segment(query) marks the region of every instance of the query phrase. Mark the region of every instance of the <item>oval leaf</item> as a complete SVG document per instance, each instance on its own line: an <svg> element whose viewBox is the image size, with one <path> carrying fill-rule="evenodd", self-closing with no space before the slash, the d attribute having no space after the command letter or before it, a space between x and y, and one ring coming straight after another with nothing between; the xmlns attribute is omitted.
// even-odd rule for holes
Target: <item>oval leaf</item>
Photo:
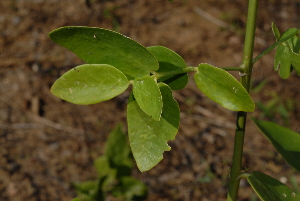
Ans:
<svg viewBox="0 0 300 201"><path fill-rule="evenodd" d="M173 71L179 71L180 73L180 69L182 69L186 67L186 66L185 62L181 56L180 56L175 52L165 47L161 46L150 46L152 47L147 47L147 48L157 59L159 63L159 68L157 72L160 73L168 72ZM183 88L187 85L188 81L188 76L186 72L182 71L182 74L180 74L169 76L163 77L158 80L159 82L163 82L169 85L169 87L173 90L179 90Z"/></svg>
<svg viewBox="0 0 300 201"><path fill-rule="evenodd" d="M128 131L130 144L132 152L138 167L140 171L146 171L150 169L155 166L158 162L162 160L164 151L169 151L171 148L168 146L167 141L174 140L175 136L178 131L180 116L179 106L172 96L172 90L166 85L160 82L159 87L161 92L164 105L162 115L160 121L156 121L142 111L135 100L131 99L128 104L127 109Z"/></svg>
<svg viewBox="0 0 300 201"><path fill-rule="evenodd" d="M299 201L300 199L300 195L295 193L285 185L280 182L277 180L267 175L260 172L255 171L247 178L249 183L260 198L264 201Z"/></svg>
<svg viewBox="0 0 300 201"><path fill-rule="evenodd" d="M127 79L125 75L120 71L112 66L105 64L85 64L76 67L70 70L63 75L55 82L51 88L51 92L56 96L62 99L75 104L85 105L89 104L93 104L108 100L124 92L127 88L129 84Z"/></svg>
<svg viewBox="0 0 300 201"><path fill-rule="evenodd" d="M293 131L284 127L278 125L274 123L265 121L260 121L253 118L252 119L256 125L268 139L269 139L276 149L284 158L290 165L300 172L300 134Z"/></svg>
<svg viewBox="0 0 300 201"><path fill-rule="evenodd" d="M231 110L236 111L241 111L250 112L254 111L255 106L250 96L243 86L231 75L227 72L219 68L214 67L208 64L200 64L198 68L198 72L194 75L195 81L199 89L209 98L224 107Z"/></svg>
<svg viewBox="0 0 300 201"><path fill-rule="evenodd" d="M159 67L156 58L144 47L135 41L127 37L116 32L100 28L84 27L62 27L51 32L49 35L51 39L58 44L70 50L86 62L92 64L109 64L117 68L125 74L135 78L139 78L150 74L150 71L156 71Z"/></svg>
<svg viewBox="0 0 300 201"><path fill-rule="evenodd" d="M155 120L159 122L162 111L163 106L162 97L159 89L156 82L150 76L146 76L141 79L138 79L134 80L133 85L133 93L136 100L138 104L143 111L154 119Z"/></svg>

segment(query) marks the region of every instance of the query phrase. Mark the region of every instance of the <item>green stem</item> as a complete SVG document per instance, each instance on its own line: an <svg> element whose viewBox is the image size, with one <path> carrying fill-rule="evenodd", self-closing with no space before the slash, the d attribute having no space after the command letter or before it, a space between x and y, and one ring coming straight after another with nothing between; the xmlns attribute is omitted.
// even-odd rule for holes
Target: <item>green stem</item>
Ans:
<svg viewBox="0 0 300 201"><path fill-rule="evenodd" d="M244 137L246 124L246 120L247 112L238 112L237 115L235 138L234 142L233 159L232 165L229 177L229 186L227 198L227 201L237 201L239 187L242 164L242 157L243 151ZM250 88L250 82L253 63L252 62L254 42L255 35L256 21L258 0L249 0L248 11L246 32L245 41L243 60L241 67L244 69L245 76L241 76L240 82L248 92Z"/></svg>
<svg viewBox="0 0 300 201"><path fill-rule="evenodd" d="M181 74L193 71L196 71L197 68L195 67L186 67L184 68L179 68L176 70L164 72L151 72L153 75L152 76L158 79L162 77L173 75Z"/></svg>
<svg viewBox="0 0 300 201"><path fill-rule="evenodd" d="M293 37L298 34L299 34L299 30L296 30L295 32L288 36L274 43L269 47L262 52L252 60L252 64L254 64L255 63L265 55L275 48L282 43Z"/></svg>
<svg viewBox="0 0 300 201"><path fill-rule="evenodd" d="M155 77L157 79L168 76L181 74L194 71L197 71L198 67L186 66L188 67L183 68L179 68L175 70L164 72L158 72L152 71L152 77ZM243 72L244 70L244 68L242 67L216 67L222 69L226 71L238 71Z"/></svg>

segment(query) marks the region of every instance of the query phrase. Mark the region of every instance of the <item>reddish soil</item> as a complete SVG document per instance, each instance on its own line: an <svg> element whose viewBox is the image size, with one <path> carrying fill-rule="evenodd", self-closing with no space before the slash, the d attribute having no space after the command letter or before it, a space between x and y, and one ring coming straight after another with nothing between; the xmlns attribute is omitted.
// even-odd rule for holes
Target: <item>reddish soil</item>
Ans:
<svg viewBox="0 0 300 201"><path fill-rule="evenodd" d="M240 66L243 49L242 45L246 21L247 5L243 0L224 1L220 0L203 1L191 0L178 0L171 2L164 0L95 0L88 3L83 0L0 0L0 168L0 200L23 201L69 200L76 196L72 183L96 178L96 173L93 167L93 160L102 154L104 143L109 132L120 122L126 123L126 106L127 92L109 101L89 106L80 106L65 102L53 96L49 91L50 87L58 77L71 68L83 62L74 54L51 41L47 36L50 31L63 26L88 26L112 29L130 37L145 46L162 45L174 50L186 60L187 65L196 66L200 63L210 63L216 66ZM149 189L148 201L217 201L225 200L233 146L235 113L222 108L205 97L196 87L190 74L191 81L185 89L173 93L181 108L181 124L179 132L175 140L169 143L173 150L164 154L164 159L152 170L142 173L134 168L134 176L146 183ZM300 106L300 78L294 72L288 80L282 80L273 69L274 51L258 62L253 71L253 86L255 87L266 80L266 84L262 90L252 94L256 103L269 103L276 99L278 103L271 112L274 121L299 132ZM287 177L287 184L290 185L289 179L292 175L300 182L300 175L288 165L253 124L250 120L246 134L243 166L246 171L258 170L284 181ZM300 2L296 0L275 1L260 1L256 44L255 45L255 56L274 41L270 25L274 21L281 31L300 25ZM250 201L254 194L246 180L242 180L239 201ZM197 13L197 7L214 17L232 26L221 27ZM261 109L258 108L248 116L269 120ZM280 104L285 106L288 117L286 121L277 110Z"/></svg>

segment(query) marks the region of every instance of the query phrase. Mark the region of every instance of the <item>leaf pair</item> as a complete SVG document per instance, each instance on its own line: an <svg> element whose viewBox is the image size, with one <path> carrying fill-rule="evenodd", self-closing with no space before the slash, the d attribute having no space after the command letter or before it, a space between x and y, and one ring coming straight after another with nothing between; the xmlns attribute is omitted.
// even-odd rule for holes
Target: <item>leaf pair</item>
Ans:
<svg viewBox="0 0 300 201"><path fill-rule="evenodd" d="M72 103L84 105L98 103L102 101L108 100L116 96L125 91L129 84L128 80L141 79L155 71L162 72L181 69L185 67L184 61L179 55L165 47L157 46L146 48L135 41L118 33L108 30L99 28L81 27L64 27L52 31L49 35L53 41L70 50L86 62L89 63L77 67L67 72L57 80L51 88L51 92L58 97ZM188 78L186 73L182 71L182 74L163 78L158 82L163 82L169 85L174 91L182 88L187 84Z"/></svg>
<svg viewBox="0 0 300 201"><path fill-rule="evenodd" d="M297 28L292 28L283 33L282 36L281 36L279 31L275 24L272 24L272 29L277 41L279 42L281 41L285 41L278 45L276 52L274 66L274 70L277 71L278 69L279 74L283 79L287 79L290 75L291 71L294 69L299 76L300 74L300 38L294 33L298 33L299 30L295 29ZM288 40L284 40L288 37L290 37ZM289 36L293 35L293 37Z"/></svg>
<svg viewBox="0 0 300 201"><path fill-rule="evenodd" d="M180 116L179 106L172 96L172 92L168 85L159 82L158 86L162 97L163 106L161 116L159 121L155 120L144 112L139 105L132 95L131 96L127 108L127 113L128 129L130 145L136 162L137 162L138 168L142 171L146 171L150 169L156 165L163 157L163 152L172 149L168 146L167 141L174 140L175 136L178 131Z"/></svg>
<svg viewBox="0 0 300 201"><path fill-rule="evenodd" d="M164 47L157 46L147 48L157 59L159 63L159 69L156 73L163 73L171 71L176 71L181 73L179 77L172 75L160 79L158 84L151 76L145 76L142 78L136 78L133 82L133 92L131 95L127 108L128 131L130 144L135 160L140 171L146 171L152 168L162 160L164 151L169 151L170 149L167 142L174 139L178 131L180 116L179 106L172 95L172 90L177 90L185 87L188 81L187 73L182 70L185 66L184 60L176 53Z"/></svg>

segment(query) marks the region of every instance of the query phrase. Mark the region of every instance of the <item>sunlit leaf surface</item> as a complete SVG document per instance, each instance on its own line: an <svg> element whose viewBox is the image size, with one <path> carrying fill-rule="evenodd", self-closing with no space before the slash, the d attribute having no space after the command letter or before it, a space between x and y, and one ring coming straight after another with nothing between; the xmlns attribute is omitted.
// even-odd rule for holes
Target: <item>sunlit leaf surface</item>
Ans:
<svg viewBox="0 0 300 201"><path fill-rule="evenodd" d="M214 67L208 64L200 64L198 68L198 72L194 76L195 81L199 89L208 97L225 108L235 111L241 111L250 112L254 111L255 106L250 96L243 86L231 75L227 72L219 68Z"/></svg>
<svg viewBox="0 0 300 201"><path fill-rule="evenodd" d="M132 151L138 167L140 171L146 171L150 169L155 166L158 162L162 160L164 151L168 151L171 149L167 143L170 140L174 140L176 134L178 130L180 117L180 113L179 108L177 103L172 96L172 90L166 85L160 82L159 87L162 95L163 105L163 110L160 121L156 121L145 113L139 106L136 100L135 101L131 95L127 108L128 132L131 149Z"/></svg>
<svg viewBox="0 0 300 201"><path fill-rule="evenodd" d="M64 74L55 82L51 88L51 92L56 96L71 103L84 105L97 103L108 100L124 92L127 88L129 84L126 76L120 71L112 66L105 64L86 64L75 67Z"/></svg>
<svg viewBox="0 0 300 201"><path fill-rule="evenodd" d="M107 29L87 27L63 27L53 31L49 34L50 38L56 43L70 50L86 62L90 64L109 64L117 68L125 74L135 78L143 77L145 75L149 75L151 71L156 71L159 67L156 58L144 47L135 41L119 33Z"/></svg>

